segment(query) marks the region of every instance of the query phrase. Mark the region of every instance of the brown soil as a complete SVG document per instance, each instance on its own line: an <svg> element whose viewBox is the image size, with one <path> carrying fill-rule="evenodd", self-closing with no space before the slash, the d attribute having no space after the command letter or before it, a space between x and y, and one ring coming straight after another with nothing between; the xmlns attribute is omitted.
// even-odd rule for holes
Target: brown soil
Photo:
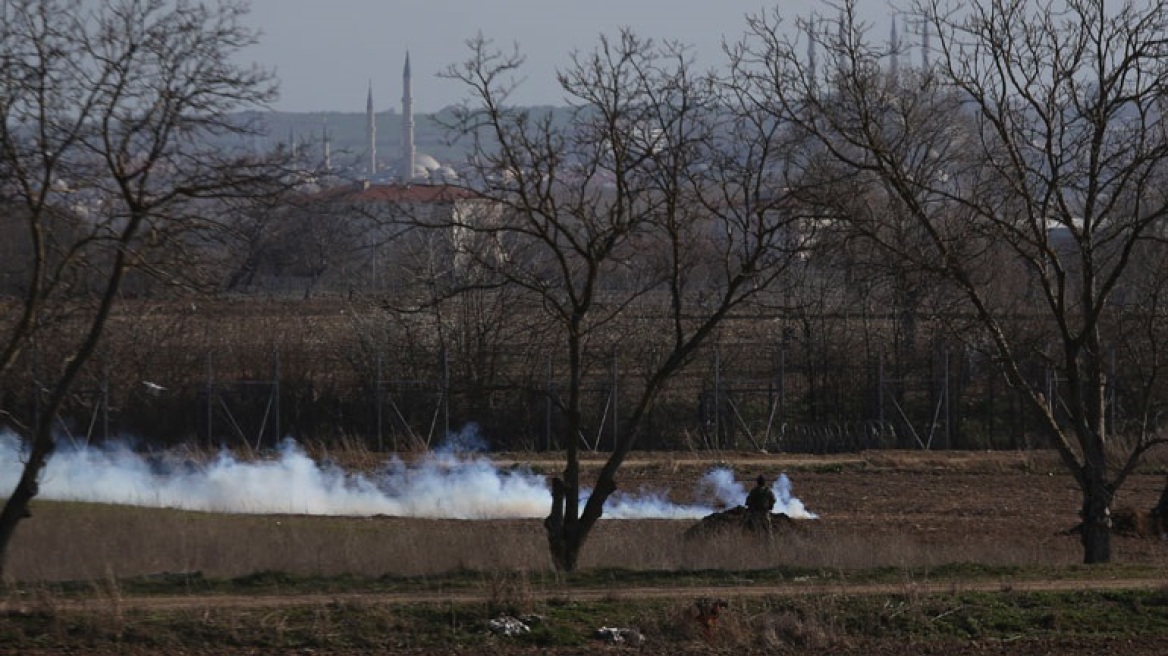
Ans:
<svg viewBox="0 0 1168 656"><path fill-rule="evenodd" d="M799 528L820 551L842 541L886 551L891 563L900 553L909 564L969 562L1074 565L1083 558L1077 537L1066 532L1076 525L1079 494L1073 481L1050 454L1000 454L877 453L830 458L729 454L713 459L674 454L643 454L626 464L620 482L623 489L645 487L674 490L676 500L688 501L683 493L711 463L732 465L744 481L757 475L789 472L795 493L818 518ZM818 654L926 655L1043 654L1142 656L1167 653L1162 639L1143 638L1120 642L1084 637L1052 641L1021 638L1017 640L944 646L876 641L821 650L805 649L789 653ZM271 596L200 596L123 598L126 607L146 610L311 605L340 600L385 604L425 602L443 603L484 601L482 592ZM796 582L780 587L747 585L713 590L636 587L609 589L536 590L533 594L586 600L618 596L626 598L695 597L707 592L728 599L756 595L811 594L842 591L839 583ZM956 584L962 590L1050 590L1158 588L1166 583L1160 578L1106 579L1086 575L1083 580L995 581ZM1168 543L1158 538L1116 536L1112 543L1115 562L1161 565L1168 554ZM1132 475L1117 500L1116 507L1152 508L1165 483L1163 474ZM954 591L954 583L922 581L894 585L847 585L848 594L904 593L907 584L920 593ZM577 654L580 649L544 650L501 643L484 653L507 654ZM193 647L182 654L244 654L252 651L202 651ZM533 463L544 471L554 471L561 461L549 459ZM122 646L111 652L99 647L78 654L135 653ZM315 650L314 654L356 655L361 650ZM634 651L650 656L660 653L650 644ZM718 648L695 648L693 653L716 654ZM427 653L464 654L453 649ZM622 653L631 648L604 647Z"/></svg>
<svg viewBox="0 0 1168 656"><path fill-rule="evenodd" d="M898 451L832 456L799 456L731 454L717 462L733 466L741 479L752 480L755 474L788 473L793 485L793 494L821 519L806 524L808 530L860 536L873 543L899 538L907 544L938 551L942 562L986 561L986 557L961 557L965 554L1004 552L1016 545L1032 553L1032 562L1055 564L1081 563L1082 553L1077 537L1066 533L1077 526L1081 495L1074 481L1053 453L987 452L902 452ZM1146 512L1155 506L1166 482L1164 474L1144 473L1130 476L1117 495L1113 510ZM655 471L632 462L633 481L623 480L625 487L653 486L683 491L695 478L692 465L680 458ZM1128 563L1162 563L1168 555L1168 541L1129 535L1113 536L1113 560Z"/></svg>

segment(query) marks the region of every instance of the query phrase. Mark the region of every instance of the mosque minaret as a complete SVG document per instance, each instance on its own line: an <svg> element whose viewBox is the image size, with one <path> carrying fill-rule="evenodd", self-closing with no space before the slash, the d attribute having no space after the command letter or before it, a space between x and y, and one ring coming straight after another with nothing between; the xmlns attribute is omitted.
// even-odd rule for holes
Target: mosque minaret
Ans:
<svg viewBox="0 0 1168 656"><path fill-rule="evenodd" d="M326 118L322 128L323 158L323 168L326 173L332 171L331 137Z"/></svg>
<svg viewBox="0 0 1168 656"><path fill-rule="evenodd" d="M808 44L807 48L808 76L811 81L813 89L817 84L816 78L817 70L817 60L816 45L817 39L815 14L813 13L809 19L807 25L807 32Z"/></svg>
<svg viewBox="0 0 1168 656"><path fill-rule="evenodd" d="M922 21L921 54L922 69L926 71L930 70L930 51L931 47L930 40L931 22L933 17L930 12L926 11L925 15Z"/></svg>
<svg viewBox="0 0 1168 656"><path fill-rule="evenodd" d="M372 88L372 81L370 80L367 98L367 121L366 128L367 132L368 154L369 159L368 164L368 177L371 179L376 175L377 169L376 136L376 124Z"/></svg>
<svg viewBox="0 0 1168 656"><path fill-rule="evenodd" d="M398 157L390 159L382 169L377 156L377 140L376 115L374 107L372 81L369 86L366 112L367 161L364 167L364 178L370 182L425 183L431 184L456 180L459 176L453 168L442 164L429 154L417 150L415 138L415 120L413 110L413 103L410 54L407 50L403 71L403 87L401 100L400 153Z"/></svg>
<svg viewBox="0 0 1168 656"><path fill-rule="evenodd" d="M401 140L402 147L400 169L400 174L402 182L408 182L415 178L415 170L416 150L415 146L411 70L409 53L407 50L403 73L402 117Z"/></svg>
<svg viewBox="0 0 1168 656"><path fill-rule="evenodd" d="M896 15L894 14L892 20L890 34L889 48L891 57L888 72L890 80L894 86L897 83L899 74L899 61L900 43L897 28L897 24Z"/></svg>

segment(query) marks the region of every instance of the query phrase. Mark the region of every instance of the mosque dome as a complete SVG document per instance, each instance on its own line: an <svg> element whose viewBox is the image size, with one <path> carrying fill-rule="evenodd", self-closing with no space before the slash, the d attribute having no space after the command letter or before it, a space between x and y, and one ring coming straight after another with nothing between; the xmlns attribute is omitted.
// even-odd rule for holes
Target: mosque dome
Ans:
<svg viewBox="0 0 1168 656"><path fill-rule="evenodd" d="M452 167L441 163L433 157L427 154L419 152L415 153L413 167L413 179L417 179L428 180L438 182L448 182L456 180L458 176Z"/></svg>
<svg viewBox="0 0 1168 656"><path fill-rule="evenodd" d="M403 82L401 136L401 154L394 162L392 168L379 173L376 155L376 134L371 85L367 105L367 123L368 150L370 162L368 169L369 179L394 179L407 184L414 181L423 182L452 182L458 179L458 173L450 166L444 165L431 155L417 151L415 147L410 57L407 50L403 73Z"/></svg>
<svg viewBox="0 0 1168 656"><path fill-rule="evenodd" d="M419 152L415 156L414 165L415 171L420 171L431 172L441 168L441 164L434 158L427 154Z"/></svg>

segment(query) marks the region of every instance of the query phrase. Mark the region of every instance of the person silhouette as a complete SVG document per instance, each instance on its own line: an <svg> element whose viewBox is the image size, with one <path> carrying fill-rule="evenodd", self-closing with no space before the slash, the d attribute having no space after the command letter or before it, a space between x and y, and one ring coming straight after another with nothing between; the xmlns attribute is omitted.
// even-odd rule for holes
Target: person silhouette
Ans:
<svg viewBox="0 0 1168 656"><path fill-rule="evenodd" d="M767 480L764 475L759 475L756 480L756 485L748 494L745 503L747 510L753 513L764 513L769 515L775 506L776 500L774 493L769 486Z"/></svg>

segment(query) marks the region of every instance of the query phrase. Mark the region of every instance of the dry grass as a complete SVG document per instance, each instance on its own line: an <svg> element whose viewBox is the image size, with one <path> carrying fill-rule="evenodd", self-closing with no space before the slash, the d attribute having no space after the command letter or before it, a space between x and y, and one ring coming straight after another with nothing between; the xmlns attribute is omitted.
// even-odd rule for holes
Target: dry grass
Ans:
<svg viewBox="0 0 1168 656"><path fill-rule="evenodd" d="M1059 476L1050 454L929 454L894 452L823 459L784 460L726 453L723 460L751 472L756 467L791 471L797 492L822 519L805 521L768 543L733 535L691 541L682 537L693 521L651 520L601 520L584 546L580 568L643 571L753 570L786 567L842 572L871 568L918 570L952 563L1058 566L1078 564L1082 555L1078 539L1058 533L1073 525L1078 496L1069 477ZM36 501L32 518L20 524L8 557L6 576L24 582L76 580L102 582L114 600L116 579L168 572L200 572L207 578L230 578L269 570L304 576L427 576L459 571L483 572L494 577L500 605L522 605L524 577L554 572L540 519L486 521L217 514L90 504ZM716 461L680 454L641 454L622 471L626 487L684 488ZM1168 546L1148 539L1116 538L1115 555L1118 562L1161 563ZM1150 507L1164 482L1158 473L1136 476L1125 488L1124 504ZM357 449L327 455L360 469L372 466L375 454ZM551 457L529 464L551 471L558 463ZM587 461L586 475L598 462ZM833 470L841 461L846 471Z"/></svg>
<svg viewBox="0 0 1168 656"><path fill-rule="evenodd" d="M731 651L746 653L786 653L790 650L841 648L847 645L847 631L840 625L839 608L840 597L831 593L777 604L767 599L751 601L730 599L719 613L715 624L704 623L696 607L705 600L686 601L674 604L657 616L657 622L647 625L650 632L674 635L691 643L706 645L712 653Z"/></svg>
<svg viewBox="0 0 1168 656"><path fill-rule="evenodd" d="M224 515L86 504L41 503L34 507L34 518L21 526L14 541L7 569L9 575L21 580L61 580L102 578L108 570L123 578L163 572L201 571L207 577L233 577L259 571L278 571L317 576L348 574L379 576L383 574L414 576L464 569L478 570L513 569L548 560L540 539L539 522L474 522L380 518Z"/></svg>
<svg viewBox="0 0 1168 656"><path fill-rule="evenodd" d="M489 572L552 572L540 520L477 521L289 516L218 515L168 510L39 502L33 519L22 525L12 546L7 575L23 581L89 580L103 581L168 572L198 572L213 578L234 577L260 571L282 571L300 575L419 576L466 570ZM604 520L596 529L583 551L581 567L650 571L671 570L749 570L784 566L838 569L885 567L925 567L954 562L977 562L989 564L1069 564L1077 561L1077 544L1066 538L1061 552L1047 546L975 536L958 544L940 546L923 543L918 534L875 535L812 521L804 529L764 542L733 535L687 542L681 535L693 522L661 520ZM501 597L521 598L522 580L508 574L495 582Z"/></svg>
<svg viewBox="0 0 1168 656"><path fill-rule="evenodd" d="M0 586L0 643L81 653L269 653L445 653L572 654L604 650L649 654L808 653L927 653L872 651L865 646L915 636L928 644L962 645L979 636L966 629L1003 624L989 634L994 639L1017 626L1048 633L1077 625L1080 607L1100 605L1100 597L1018 597L1004 578L1000 590L973 596L962 589L965 580L979 580L976 566L932 579L952 582L952 591L922 592L917 582L931 576L930 566L948 563L1066 565L1079 556L1074 539L1035 543L1033 536L976 535L946 527L943 541L926 530L879 530L881 521L817 520L764 542L730 534L691 542L680 537L693 522L603 520L585 547L580 580L553 575L540 520L485 521L226 515L73 503L40 502L16 536L7 573L14 585ZM123 580L164 572L194 572L208 579L235 577L256 581L248 590L308 596L308 603L270 606L199 601L200 606L142 611L139 582ZM1124 627L1137 620L1150 628L1122 630L1155 638L1165 635L1159 610L1168 606L1163 589L1148 597L1117 596L1107 602L1125 613L1098 626ZM370 590L449 592L473 589L473 601L408 604L378 602L362 594ZM542 618L529 637L504 639L486 634L486 622L504 615ZM757 594L734 596L731 586L715 623L704 622L695 605L716 585L753 586ZM593 637L599 626L632 627L647 636L643 647L606 645ZM575 586L603 587L604 597L585 601L574 597ZM419 577L409 582L350 581L341 574L370 578L391 575ZM771 590L802 585L815 594L771 595ZM322 602L342 586L353 586L357 594ZM641 597L626 585L667 593ZM878 579L879 594L856 593ZM83 590L57 583L65 580L82 582ZM295 576L338 579L297 581ZM962 625L963 613L976 618Z"/></svg>

